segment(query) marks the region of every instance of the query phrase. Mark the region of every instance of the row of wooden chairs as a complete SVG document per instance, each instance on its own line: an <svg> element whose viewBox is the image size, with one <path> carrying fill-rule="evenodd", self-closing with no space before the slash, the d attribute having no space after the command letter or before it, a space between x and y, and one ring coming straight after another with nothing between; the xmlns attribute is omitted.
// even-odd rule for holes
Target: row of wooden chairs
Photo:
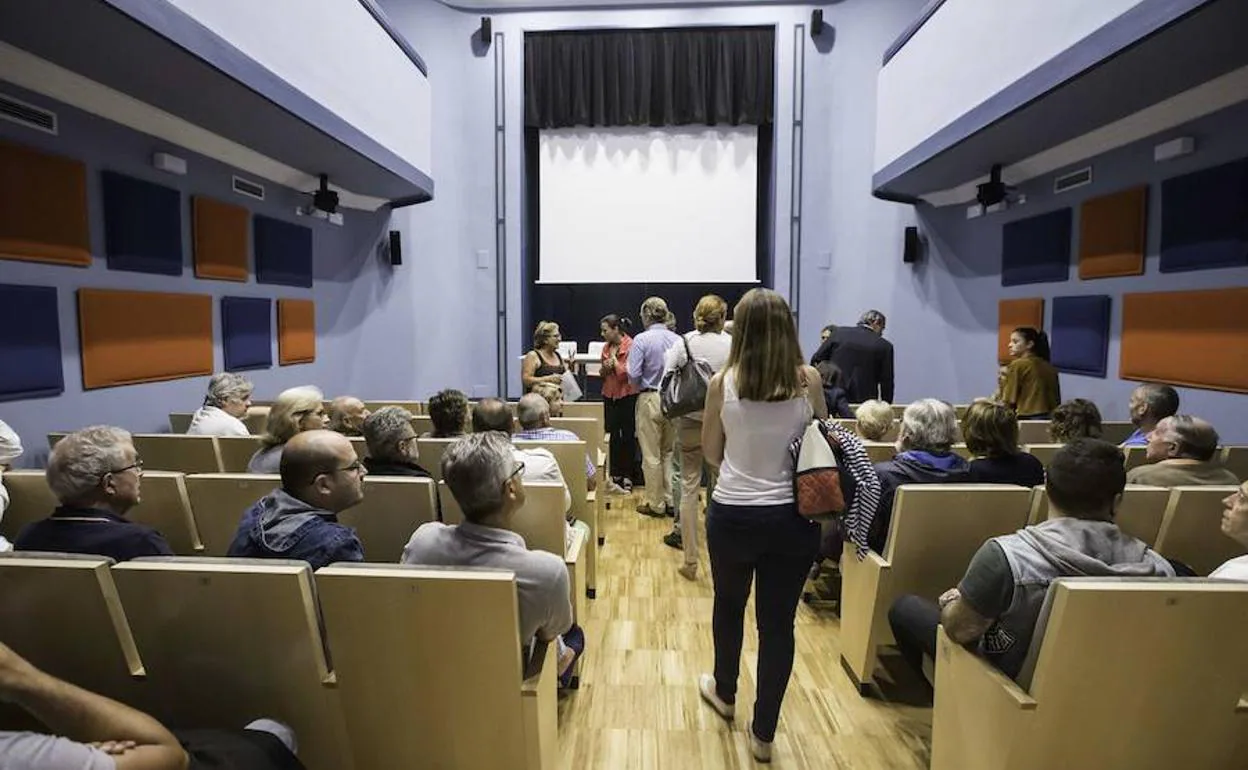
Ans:
<svg viewBox="0 0 1248 770"><path fill-rule="evenodd" d="M1052 441L1049 432L1050 422L1043 420L1022 420L1018 422L1020 444L1046 444ZM1135 426L1129 422L1104 422L1102 426L1102 438L1112 443L1119 444L1126 440L1135 430ZM890 443L896 441L901 422L898 415L889 431L881 440ZM837 418L838 422L851 431L857 431L857 419Z"/></svg>
<svg viewBox="0 0 1248 770"><path fill-rule="evenodd" d="M0 556L0 639L48 673L143 709L173 727L238 728L261 716L289 723L298 737L302 762L312 770L368 770L392 767L516 768L542 770L555 767L557 748L556 676L553 646L543 645L526 664L519 642L515 575L511 571L425 568L401 565L335 564L315 572L304 562L179 557L137 560L117 565L98 557L18 553ZM14 722L10 711L0 713L0 729Z"/></svg>

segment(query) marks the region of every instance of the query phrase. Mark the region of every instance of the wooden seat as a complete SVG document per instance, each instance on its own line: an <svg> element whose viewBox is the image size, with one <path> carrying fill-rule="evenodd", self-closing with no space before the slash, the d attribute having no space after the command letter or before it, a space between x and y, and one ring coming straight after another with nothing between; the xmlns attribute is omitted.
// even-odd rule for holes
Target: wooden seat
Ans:
<svg viewBox="0 0 1248 770"><path fill-rule="evenodd" d="M133 434L134 446L146 469L173 471L179 471L185 473L209 473L216 472L222 467L215 436L193 436L173 434Z"/></svg>
<svg viewBox="0 0 1248 770"><path fill-rule="evenodd" d="M187 476L185 482L188 495L203 547L203 554L209 556L225 556L244 514L254 503L280 486L280 477L275 474L240 474L204 474Z"/></svg>
<svg viewBox="0 0 1248 770"><path fill-rule="evenodd" d="M604 424L601 420L585 417L565 417L551 418L551 426L571 431L581 440L585 442L587 455L596 468L596 481L604 486L600 489L596 489L591 494L594 499L595 509L595 520L601 525L605 519L603 512L609 499L606 493L606 480L609 476L609 467L607 463L607 454L604 450L606 437L604 431ZM600 526L595 532L598 545L604 542L604 529Z"/></svg>
<svg viewBox="0 0 1248 770"><path fill-rule="evenodd" d="M1052 441L1049 431L1050 422L1046 420L1018 420L1019 434L1018 442L1023 445L1032 444L1044 444Z"/></svg>
<svg viewBox="0 0 1248 770"><path fill-rule="evenodd" d="M226 473L246 473L252 456L262 448L261 437L257 435L245 437L216 437L220 460L217 472Z"/></svg>
<svg viewBox="0 0 1248 770"><path fill-rule="evenodd" d="M582 441L545 441L517 440L513 443L520 449L545 448L553 454L568 487L572 502L571 517L586 523L590 528L590 541L586 548L585 581L589 598L596 597L599 523L596 497L591 501L587 488L587 477L585 467L586 444Z"/></svg>
<svg viewBox="0 0 1248 770"><path fill-rule="evenodd" d="M932 733L931 770L1048 770L1052 768L1203 768L1231 770L1248 766L1248 670L1243 657L1248 644L1248 583L1194 580L1124 580L1086 578L1055 580L1046 599L1047 621L1037 627L1033 673L1016 684L974 653L952 642L939 628ZM1108 639L1131 640L1122 644L1107 644Z"/></svg>
<svg viewBox="0 0 1248 770"><path fill-rule="evenodd" d="M1132 446L1123 448L1125 462L1125 466L1128 470L1146 464L1146 446Z"/></svg>
<svg viewBox="0 0 1248 770"><path fill-rule="evenodd" d="M863 444L869 458L872 463L886 462L890 460L895 456L896 450L895 444L890 442L870 442L864 441Z"/></svg>
<svg viewBox="0 0 1248 770"><path fill-rule="evenodd" d="M914 594L933 600L960 581L975 552L991 537L1012 533L1026 524L1032 489L1007 485L973 484L929 485L903 485L897 490L884 556L870 550L862 561L857 558L853 543L845 543L841 564L842 575L841 610L842 664L860 690L873 679L878 646L894 643L886 615L894 600L903 594Z"/></svg>
<svg viewBox="0 0 1248 770"><path fill-rule="evenodd" d="M197 525L193 517L186 489L184 474L170 471L144 471L141 489L141 502L125 514L128 519L155 528L163 535L176 554L189 556L201 553L202 548ZM60 503L47 485L45 472L40 470L19 470L4 473L4 483L10 494L10 506L0 521L0 535L14 541L23 526L50 516Z"/></svg>
<svg viewBox="0 0 1248 770"><path fill-rule="evenodd" d="M13 552L0 554L0 640L47 673L97 693L138 705L143 691L138 680L145 672L109 568L111 559L94 556Z"/></svg>
<svg viewBox="0 0 1248 770"><path fill-rule="evenodd" d="M1242 482L1248 481L1248 446L1226 446L1223 451L1221 459L1224 466L1228 468Z"/></svg>
<svg viewBox="0 0 1248 770"><path fill-rule="evenodd" d="M1129 485L1125 489L1117 509L1114 521L1122 531L1154 548L1170 496L1170 490L1166 488L1138 485ZM1028 524L1036 524L1050 518L1050 508L1044 484L1035 488Z"/></svg>
<svg viewBox="0 0 1248 770"><path fill-rule="evenodd" d="M374 412L386 406L396 406L405 409L414 415L424 415L428 414L427 405L427 401L394 401L383 400L379 401L365 401L365 406L370 412Z"/></svg>
<svg viewBox="0 0 1248 770"><path fill-rule="evenodd" d="M418 437L432 432L434 429L432 418L427 415L414 415L411 424L413 429L416 433Z"/></svg>
<svg viewBox="0 0 1248 770"><path fill-rule="evenodd" d="M174 434L186 434L194 417L193 413L186 412L184 413L169 413L170 431Z"/></svg>
<svg viewBox="0 0 1248 770"><path fill-rule="evenodd" d="M1156 549L1162 555L1188 565L1200 575L1207 575L1227 560L1245 554L1245 548L1222 532L1221 525L1224 509L1222 500L1237 491L1237 486L1192 486L1172 488L1157 538Z"/></svg>
<svg viewBox="0 0 1248 770"><path fill-rule="evenodd" d="M435 482L441 481L441 461L447 447L458 439L452 438L435 439L431 438L417 439L417 448L420 465L429 471Z"/></svg>
<svg viewBox="0 0 1248 770"><path fill-rule="evenodd" d="M367 476L364 480L364 498L359 504L339 514L339 522L355 529L364 549L365 558L371 562L398 563L405 546L412 534L420 525L437 519L435 503L436 490L432 479L391 476Z"/></svg>
<svg viewBox="0 0 1248 770"><path fill-rule="evenodd" d="M342 710L325 652L311 570L307 564L297 561L181 558L139 559L118 566L112 571L147 673L145 685L158 713L171 724L236 729L259 717L269 717L290 725L298 737L301 759L310 770L336 770L353 766Z"/></svg>
<svg viewBox="0 0 1248 770"><path fill-rule="evenodd" d="M1032 443L1024 446L1023 449L1035 457L1047 468L1052 459L1055 455L1064 445L1059 443Z"/></svg>
<svg viewBox="0 0 1248 770"><path fill-rule="evenodd" d="M522 667L515 579L510 571L434 569L408 565L337 564L317 571L316 578L356 768L455 768L459 770L491 770L502 767L544 770L556 765L557 711L553 645L540 645L537 668L526 681Z"/></svg>
<svg viewBox="0 0 1248 770"><path fill-rule="evenodd" d="M1128 421L1102 421L1102 440L1119 445L1136 431L1136 426L1132 423Z"/></svg>

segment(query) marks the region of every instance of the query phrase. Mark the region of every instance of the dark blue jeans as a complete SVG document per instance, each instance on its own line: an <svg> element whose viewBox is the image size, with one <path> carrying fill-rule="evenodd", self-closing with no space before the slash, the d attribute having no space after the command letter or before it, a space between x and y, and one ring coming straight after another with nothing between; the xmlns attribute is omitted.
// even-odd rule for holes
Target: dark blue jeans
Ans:
<svg viewBox="0 0 1248 770"><path fill-rule="evenodd" d="M744 629L744 614L752 583L757 576L755 605L759 642L757 669L757 692L752 729L759 740L773 741L782 701L791 673L794 655L794 619L806 577L820 547L820 526L797 515L793 504L774 506L731 506L712 501L708 509L707 542L714 587L713 631L715 650L714 676L719 697L730 703L735 702Z"/></svg>

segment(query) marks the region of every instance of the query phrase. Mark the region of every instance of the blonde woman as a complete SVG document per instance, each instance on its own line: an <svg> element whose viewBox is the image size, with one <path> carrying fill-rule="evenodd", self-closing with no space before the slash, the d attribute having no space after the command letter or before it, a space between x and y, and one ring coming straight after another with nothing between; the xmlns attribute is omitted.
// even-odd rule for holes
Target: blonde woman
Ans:
<svg viewBox="0 0 1248 770"><path fill-rule="evenodd" d="M792 488L793 465L788 448L814 417L828 417L819 373L804 363L789 305L781 296L767 289L752 289L736 305L730 354L723 370L712 378L708 391L701 438L705 460L720 470L707 515L707 542L714 586L713 630L715 653L714 674L703 674L699 681L700 696L726 720L734 718L745 610L752 582L757 586L755 600L759 642L756 697L750 734L751 751L758 762L770 761L777 720L792 668L794 651L794 617L806 577L820 546L820 525L797 515Z"/></svg>
<svg viewBox="0 0 1248 770"><path fill-rule="evenodd" d="M559 385L563 382L563 375L567 368L558 351L558 346L561 341L561 335L558 323L543 321L537 324L533 337L533 349L526 353L522 361L522 384L525 392L531 391L536 384L544 382Z"/></svg>
<svg viewBox="0 0 1248 770"><path fill-rule="evenodd" d="M314 386L302 386L282 391L271 406L266 425L266 430L261 439L262 448L252 456L247 469L252 473L279 473L282 451L286 443L297 434L305 431L325 429L326 417L323 392Z"/></svg>
<svg viewBox="0 0 1248 770"><path fill-rule="evenodd" d="M687 580L696 580L699 554L700 518L698 491L703 477L704 463L701 439L703 413L699 411L676 419L674 423L680 461L680 530L666 537L665 543L683 549L684 561L677 571ZM695 308L693 316L695 330L684 335L685 344L673 345L666 353L666 368L670 370L684 365L687 360L686 343L695 360L704 360L713 372L722 371L730 353L732 338L723 331L727 313L727 302L717 295L706 295L701 298ZM711 471L708 489L714 489L714 470L707 468Z"/></svg>
<svg viewBox="0 0 1248 770"><path fill-rule="evenodd" d="M857 421L857 433L866 441L880 442L885 441L885 437L894 425L893 409L889 403L876 399L871 399L860 404L855 412L855 417Z"/></svg>

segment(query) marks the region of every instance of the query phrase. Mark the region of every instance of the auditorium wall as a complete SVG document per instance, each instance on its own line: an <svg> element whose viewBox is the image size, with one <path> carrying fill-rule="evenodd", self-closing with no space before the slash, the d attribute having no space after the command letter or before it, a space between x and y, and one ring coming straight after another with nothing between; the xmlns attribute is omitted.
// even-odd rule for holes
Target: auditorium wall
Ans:
<svg viewBox="0 0 1248 770"><path fill-rule="evenodd" d="M231 192L233 169L144 134L2 82L2 91L59 113L59 135L49 135L0 120L0 138L86 162L93 264L86 268L0 260L0 283L57 287L65 392L59 397L0 402L0 417L21 434L28 452L18 464L37 467L47 456L45 433L101 423L115 424L136 432L167 432L169 411L192 411L202 403L208 377L86 390L82 388L76 290L83 287L206 294L213 296L215 365L222 367L219 297L225 296L315 299L318 355L314 364L277 366L275 316L273 367L245 373L256 383L256 398L272 398L281 388L315 383L334 396L371 380L369 396L390 397L411 378L414 341L406 329L393 329L385 343L403 354L390 356L382 367L366 356L368 346L360 344L366 313L406 295L410 273L394 272L378 258L375 247L384 230L389 213L346 210L344 227L293 216L297 206L304 202L301 194L264 180L266 201L247 198ZM313 229L313 289L257 284L253 273L246 283L198 279L193 274L189 195L203 194ZM118 170L183 192L183 274L174 277L108 269L105 259L100 170ZM187 159L189 174L180 177L153 169L152 154L161 150Z"/></svg>
<svg viewBox="0 0 1248 770"><path fill-rule="evenodd" d="M1062 194L1053 194L1053 175L1045 175L1019 187L1027 202L1011 210L967 220L965 204L940 208L920 207L920 219L930 245L925 261L915 266L903 265L896 251L881 263L878 278L892 289L888 333L898 350L898 401L930 394L959 401L991 392L995 386L998 299L1045 297L1047 327L1053 297L1077 295L1110 295L1113 303L1107 377L1103 378L1062 373L1061 382L1063 397L1086 397L1098 403L1107 419L1127 419L1127 401L1135 383L1118 379L1123 293L1194 290L1248 285L1248 267L1161 274L1158 269L1162 180L1248 156L1248 104L1239 104L1180 127L1076 165L1093 165L1093 183ZM1145 183L1149 184L1145 275L1081 281L1074 263L1065 282L1005 287L1001 285L1002 224L1065 207L1074 207L1076 238L1080 203L1084 200ZM1179 387L1183 411L1210 419L1226 441L1248 442L1248 395ZM1153 146L1181 135L1196 138L1196 153L1161 163L1153 162Z"/></svg>

